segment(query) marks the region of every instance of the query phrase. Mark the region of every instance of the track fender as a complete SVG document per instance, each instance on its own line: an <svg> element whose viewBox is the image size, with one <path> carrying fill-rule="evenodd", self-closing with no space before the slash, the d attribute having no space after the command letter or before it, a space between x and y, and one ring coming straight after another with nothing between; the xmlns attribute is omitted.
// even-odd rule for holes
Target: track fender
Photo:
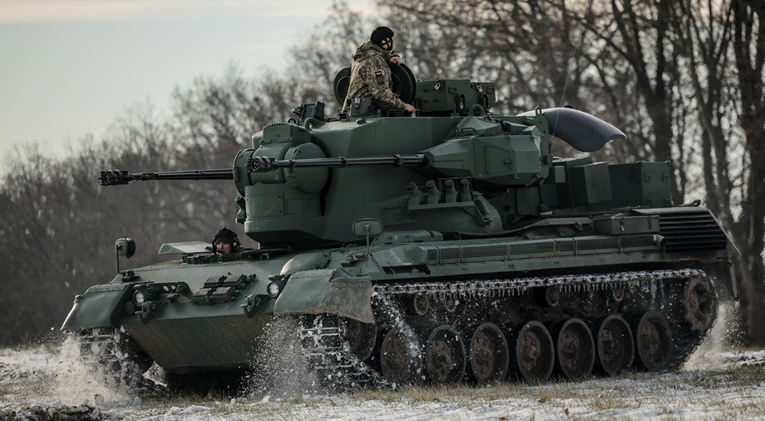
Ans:
<svg viewBox="0 0 765 421"><path fill-rule="evenodd" d="M363 323L373 323L374 319L371 304L372 283L370 277L341 277L333 278L336 269L322 269L297 272L290 277L274 305L274 314L316 314L329 313L357 320Z"/></svg>
<svg viewBox="0 0 765 421"><path fill-rule="evenodd" d="M131 299L133 290L130 283L120 284L98 285L90 288L82 295L76 296L73 307L62 326L62 330L76 330L111 326L119 328L122 319L125 315L124 309L125 303Z"/></svg>

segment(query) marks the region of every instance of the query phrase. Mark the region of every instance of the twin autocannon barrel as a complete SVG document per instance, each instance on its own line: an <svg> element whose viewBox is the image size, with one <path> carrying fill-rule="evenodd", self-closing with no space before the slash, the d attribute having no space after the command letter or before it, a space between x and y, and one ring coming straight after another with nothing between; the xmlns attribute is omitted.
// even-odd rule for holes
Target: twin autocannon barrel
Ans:
<svg viewBox="0 0 765 421"><path fill-rule="evenodd" d="M184 171L162 172L153 173L149 172L139 173L130 173L126 171L118 170L113 170L101 171L100 176L101 185L108 186L127 184L131 181L164 180L233 180L233 173L232 169L219 169L217 170L198 170Z"/></svg>
<svg viewBox="0 0 765 421"><path fill-rule="evenodd" d="M413 154L405 155L395 154L391 156L347 158L322 158L295 160L280 160L270 157L252 156L248 161L247 168L249 173L261 173L275 171L280 168L342 167L386 167L421 166L427 164L427 159L424 154ZM131 181L164 180L233 180L233 169L217 169L215 170L195 170L187 171L130 173L122 170L113 170L101 171L100 176L101 185L108 186L127 184Z"/></svg>
<svg viewBox="0 0 765 421"><path fill-rule="evenodd" d="M319 158L295 160L276 160L276 158L255 156L251 157L248 162L248 172L259 173L274 171L280 168L299 168L322 167L385 167L418 166L425 165L427 160L424 154L417 154L405 155L395 154L390 156L370 157L348 158L341 157L337 158Z"/></svg>

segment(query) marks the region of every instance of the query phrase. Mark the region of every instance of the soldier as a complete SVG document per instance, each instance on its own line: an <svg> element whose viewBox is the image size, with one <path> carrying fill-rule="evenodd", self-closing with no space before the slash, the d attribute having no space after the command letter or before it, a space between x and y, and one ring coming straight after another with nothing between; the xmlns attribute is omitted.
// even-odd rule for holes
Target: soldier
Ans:
<svg viewBox="0 0 765 421"><path fill-rule="evenodd" d="M393 31L387 27L378 27L372 33L369 41L360 46L354 55L348 92L342 112L347 112L352 98L373 98L381 110L404 109L413 114L416 110L412 105L404 103L391 89L392 82L390 70L387 63L391 62L398 65L402 62L398 55L393 54Z"/></svg>
<svg viewBox="0 0 765 421"><path fill-rule="evenodd" d="M222 227L215 235L213 242L213 249L215 253L224 254L230 254L239 251L240 245L237 234L227 227Z"/></svg>

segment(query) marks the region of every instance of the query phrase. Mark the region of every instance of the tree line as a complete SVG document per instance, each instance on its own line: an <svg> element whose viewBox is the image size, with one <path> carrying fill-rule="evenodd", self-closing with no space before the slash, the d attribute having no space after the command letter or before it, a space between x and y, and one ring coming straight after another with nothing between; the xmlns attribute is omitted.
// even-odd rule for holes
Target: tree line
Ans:
<svg viewBox="0 0 765 421"><path fill-rule="evenodd" d="M765 111L765 28L765 4L760 0L567 0L482 0L414 2L399 0L377 1L377 15L368 19L341 2L334 3L328 20L300 37L305 41L291 49L288 69L255 79L247 78L235 66L218 78L201 78L174 91L172 113L162 116L147 106L139 106L121 116L101 139L83 138L80 147L64 159L55 158L33 145L19 151L4 173L0 190L1 277L6 292L0 299L0 343L12 344L61 324L76 295L115 276L114 239L130 235L138 242L138 254L121 266L137 266L159 261L155 254L161 242L207 240L223 225L234 227L236 190L230 182L217 181L132 183L128 186L104 188L97 184L100 169L143 171L226 168L240 149L251 146L250 136L269 123L288 120L295 105L323 101L333 110L332 82L337 71L350 65L350 56L376 25L393 27L395 47L419 80L458 78L496 82L499 100L492 111L511 114L567 104L610 122L628 134L628 141L613 142L597 153L597 159L616 163L643 160L669 161L672 166L672 195L676 205L701 198L727 230L743 255L735 261L742 288L741 308L745 335L752 344L765 345L765 331L759 321L765 320L765 268L762 257L765 246ZM575 152L556 141L555 155L567 157Z"/></svg>

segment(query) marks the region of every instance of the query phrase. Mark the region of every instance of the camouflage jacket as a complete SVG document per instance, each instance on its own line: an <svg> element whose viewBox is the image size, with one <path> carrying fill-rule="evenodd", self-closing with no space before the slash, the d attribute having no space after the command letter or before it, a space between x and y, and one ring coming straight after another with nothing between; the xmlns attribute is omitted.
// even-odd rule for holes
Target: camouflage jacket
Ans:
<svg viewBox="0 0 765 421"><path fill-rule="evenodd" d="M405 109L405 104L391 89L391 74L388 64L391 54L368 41L358 48L357 52L353 55L353 61L348 92L343 108L343 112L347 111L349 99L367 97L375 99L382 110L397 109Z"/></svg>

